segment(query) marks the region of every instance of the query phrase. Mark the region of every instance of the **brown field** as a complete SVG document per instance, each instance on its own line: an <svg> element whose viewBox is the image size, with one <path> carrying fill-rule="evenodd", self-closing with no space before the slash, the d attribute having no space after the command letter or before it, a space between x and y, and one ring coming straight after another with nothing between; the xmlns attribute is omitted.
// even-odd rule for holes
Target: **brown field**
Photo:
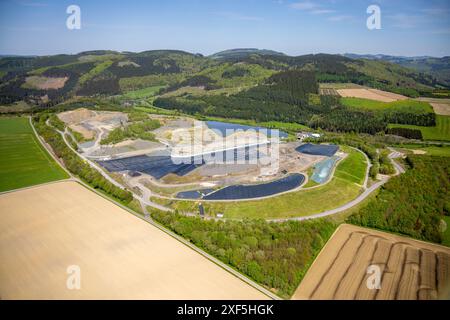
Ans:
<svg viewBox="0 0 450 320"><path fill-rule="evenodd" d="M252 287L157 228L140 219L75 182L67 181L0 195L0 295L2 299L262 299L268 298ZM78 265L81 270L81 290L66 289L67 268L71 265Z"/></svg>
<svg viewBox="0 0 450 320"><path fill-rule="evenodd" d="M405 96L389 92L383 91L376 89L368 89L365 88L361 89L338 89L337 91L341 97L350 97L361 98L379 101L384 102L391 102L399 100L404 100L408 98Z"/></svg>
<svg viewBox="0 0 450 320"><path fill-rule="evenodd" d="M343 224L337 230L316 259L293 296L292 299L357 299L361 300L424 299L448 298L450 283L450 248L414 240L408 238L374 230ZM376 265L380 267L381 273L381 286L380 290L367 288L366 281L370 275L366 271L369 265Z"/></svg>
<svg viewBox="0 0 450 320"><path fill-rule="evenodd" d="M44 90L51 89L59 89L63 87L68 79L68 77L52 77L34 76L30 76L26 78L26 82L25 85L32 88Z"/></svg>

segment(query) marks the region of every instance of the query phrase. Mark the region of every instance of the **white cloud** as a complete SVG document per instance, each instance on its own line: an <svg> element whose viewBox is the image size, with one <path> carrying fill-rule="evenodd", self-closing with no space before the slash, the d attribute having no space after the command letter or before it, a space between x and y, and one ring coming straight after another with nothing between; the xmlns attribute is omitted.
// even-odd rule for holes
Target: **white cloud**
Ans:
<svg viewBox="0 0 450 320"><path fill-rule="evenodd" d="M293 9L308 12L308 13L316 15L327 14L335 12L335 10L328 9L323 6L319 4L308 1L301 1L303 2L298 2L290 4L290 7Z"/></svg>
<svg viewBox="0 0 450 320"><path fill-rule="evenodd" d="M319 7L319 5L312 2L306 1L302 1L304 2L299 2L293 3L289 6L294 9L299 10L309 11L315 9Z"/></svg>
<svg viewBox="0 0 450 320"><path fill-rule="evenodd" d="M347 15L340 15L336 16L333 16L328 18L327 20L331 21L336 22L348 21L353 19L353 16Z"/></svg>

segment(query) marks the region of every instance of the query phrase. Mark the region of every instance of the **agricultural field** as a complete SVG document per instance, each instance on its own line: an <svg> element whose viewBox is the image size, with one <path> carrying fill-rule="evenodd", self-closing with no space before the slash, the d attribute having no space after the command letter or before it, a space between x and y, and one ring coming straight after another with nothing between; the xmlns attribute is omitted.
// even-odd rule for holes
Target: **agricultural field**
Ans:
<svg viewBox="0 0 450 320"><path fill-rule="evenodd" d="M320 83L319 86L320 89L332 89L336 90L341 89L362 89L366 87L357 84L351 83Z"/></svg>
<svg viewBox="0 0 450 320"><path fill-rule="evenodd" d="M134 99L141 99L151 97L157 94L160 89L164 88L164 86L154 86L146 88L130 91L124 94L123 96L127 98Z"/></svg>
<svg viewBox="0 0 450 320"><path fill-rule="evenodd" d="M443 115L450 116L450 99L446 99L440 98L442 99L432 98L419 98L416 100L427 102L431 104L433 108L435 113L439 115Z"/></svg>
<svg viewBox="0 0 450 320"><path fill-rule="evenodd" d="M0 114L3 113L18 113L27 111L31 109L33 107L32 106L23 101L19 101L9 105L0 105Z"/></svg>
<svg viewBox="0 0 450 320"><path fill-rule="evenodd" d="M431 146L417 145L411 144L413 145L403 145L397 149L406 154L421 154L435 156L441 156L450 157L450 146Z"/></svg>
<svg viewBox="0 0 450 320"><path fill-rule="evenodd" d="M5 191L34 185L57 180L68 178L67 174L53 159L41 145L34 134L27 118L24 117L18 118L0 118L0 154L2 155L0 159L0 191Z"/></svg>
<svg viewBox="0 0 450 320"><path fill-rule="evenodd" d="M385 91L375 89L365 88L359 89L337 89L338 94L342 97L349 97L366 99L383 102L391 102L399 100L403 100L407 99L407 97L397 94Z"/></svg>
<svg viewBox="0 0 450 320"><path fill-rule="evenodd" d="M329 88L320 88L319 91L320 95L324 95L339 96L339 93L335 90L337 89Z"/></svg>
<svg viewBox="0 0 450 320"><path fill-rule="evenodd" d="M343 147L344 151L350 154L339 163L335 170L333 178L325 185L310 189L293 192L270 198L255 201L205 202L203 204L206 212L214 215L217 213L223 213L225 218L235 219L248 218L281 218L311 215L338 207L356 198L360 193L362 189L361 185L364 180L366 172L366 161L364 155L360 152L349 148ZM198 211L196 202L188 201L181 201L152 198L152 200L171 206L180 211L194 212Z"/></svg>
<svg viewBox="0 0 450 320"><path fill-rule="evenodd" d="M436 127L429 127L410 125L393 124L389 124L389 128L403 128L416 129L421 131L422 135L425 140L450 141L450 116L436 115Z"/></svg>
<svg viewBox="0 0 450 320"><path fill-rule="evenodd" d="M54 184L41 186L6 194L0 196L0 262L0 294L3 299L183 299L267 299L265 295L173 238L161 230L134 216L118 206L75 182L67 181ZM81 290L68 290L66 286L67 278L67 268L73 265L79 266L81 270Z"/></svg>
<svg viewBox="0 0 450 320"><path fill-rule="evenodd" d="M443 298L448 298L450 291L450 248L410 239L405 237L355 226L343 224L337 230L323 249L310 268L294 295L292 299L346 299L369 300L423 300ZM366 284L373 272L367 273L370 266L380 267L381 275L380 289L369 289Z"/></svg>
<svg viewBox="0 0 450 320"><path fill-rule="evenodd" d="M368 99L349 97L341 98L341 103L348 107L359 109L378 111L382 111L386 110L393 111L399 111L416 113L427 112L434 113L433 109L429 103L424 101L409 100L400 100L391 102L387 102L377 101Z"/></svg>

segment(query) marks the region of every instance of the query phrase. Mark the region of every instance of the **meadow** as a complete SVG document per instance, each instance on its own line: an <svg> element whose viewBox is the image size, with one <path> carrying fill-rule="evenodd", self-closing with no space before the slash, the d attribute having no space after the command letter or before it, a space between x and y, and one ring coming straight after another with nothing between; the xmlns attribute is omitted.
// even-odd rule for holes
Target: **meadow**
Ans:
<svg viewBox="0 0 450 320"><path fill-rule="evenodd" d="M450 141L450 116L436 115L436 126L432 127L428 127L411 125L389 124L389 128L395 128L393 127L403 128L416 129L421 131L424 139L425 140L449 141Z"/></svg>
<svg viewBox="0 0 450 320"><path fill-rule="evenodd" d="M384 110L409 112L416 113L427 112L434 113L432 106L428 102L413 100L401 100L390 102L384 102L367 99L359 98L347 97L345 98L341 98L340 100L342 104L348 107L359 109L369 110L376 111L384 111Z"/></svg>
<svg viewBox="0 0 450 320"><path fill-rule="evenodd" d="M395 148L405 153L406 153L410 154L415 152L414 151L424 152L424 154L434 156L441 156L450 157L450 146L443 146L439 145L427 146L416 144L404 144L399 146L399 148Z"/></svg>
<svg viewBox="0 0 450 320"><path fill-rule="evenodd" d="M164 86L153 86L145 88L131 91L130 91L122 95L124 96L124 97L132 99L139 99L151 97L157 94L160 89L164 88Z"/></svg>
<svg viewBox="0 0 450 320"><path fill-rule="evenodd" d="M28 118L20 117L22 118L0 118L0 154L2 155L0 159L0 192L39 184L52 181L68 178L66 173L53 159L40 144L33 132L30 126Z"/></svg>

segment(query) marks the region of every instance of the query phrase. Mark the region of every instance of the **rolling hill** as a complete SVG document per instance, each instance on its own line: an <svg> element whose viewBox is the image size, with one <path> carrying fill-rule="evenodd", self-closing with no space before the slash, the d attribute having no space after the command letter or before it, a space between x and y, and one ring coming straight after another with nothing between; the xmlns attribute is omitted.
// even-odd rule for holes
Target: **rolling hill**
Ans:
<svg viewBox="0 0 450 320"><path fill-rule="evenodd" d="M418 72L430 74L438 80L441 85L449 87L450 83L450 56L440 58L427 56L411 57L397 56L385 55L381 54L375 55L369 55L371 54L363 55L353 54L344 54L344 56L354 59L364 59L380 61L384 61L395 64L412 69Z"/></svg>
<svg viewBox="0 0 450 320"><path fill-rule="evenodd" d="M432 95L434 90L439 90L443 87L432 75L415 71L397 64L381 60L355 59L340 55L314 54L293 57L269 50L247 49L235 49L220 52L209 57L176 50L153 50L136 53L101 50L84 52L73 55L61 55L37 57L8 57L0 59L0 105L6 105L9 113L20 100L38 108L47 108L82 97L95 100L88 102L94 105L105 104L112 108L120 108L127 105L143 104L197 115L242 119L263 122L276 121L297 123L318 129L375 133L386 130L388 123L434 126L436 122L434 112L410 113L410 108L391 113L347 107L338 97L319 95L319 83L352 83L397 93L411 97L422 95Z"/></svg>

